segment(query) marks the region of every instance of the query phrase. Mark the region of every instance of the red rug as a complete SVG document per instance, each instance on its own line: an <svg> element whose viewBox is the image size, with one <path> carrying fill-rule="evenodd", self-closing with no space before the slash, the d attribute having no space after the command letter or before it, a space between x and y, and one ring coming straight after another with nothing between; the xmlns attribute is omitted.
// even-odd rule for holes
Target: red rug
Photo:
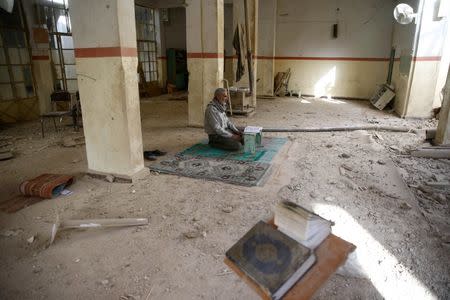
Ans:
<svg viewBox="0 0 450 300"><path fill-rule="evenodd" d="M49 199L59 194L63 188L68 186L72 184L74 180L74 177L69 175L47 174L43 174L33 179L25 181L20 185L20 191L23 195L28 196L36 196L42 198L47 198Z"/></svg>
<svg viewBox="0 0 450 300"><path fill-rule="evenodd" d="M74 182L74 177L69 175L47 174L43 174L33 179L25 181L20 184L20 191L22 195L16 196L9 200L0 203L0 210L9 213L13 213L45 199L49 199L59 195L63 189L70 185Z"/></svg>

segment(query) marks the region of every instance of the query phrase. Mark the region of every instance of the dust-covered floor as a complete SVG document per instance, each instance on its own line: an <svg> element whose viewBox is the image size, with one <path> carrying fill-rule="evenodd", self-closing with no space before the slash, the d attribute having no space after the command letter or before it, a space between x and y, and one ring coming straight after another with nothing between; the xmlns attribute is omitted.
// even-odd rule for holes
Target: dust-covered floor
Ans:
<svg viewBox="0 0 450 300"><path fill-rule="evenodd" d="M450 180L450 164L448 160L435 160L409 157L409 150L423 144L424 134L356 131L352 132L272 134L267 136L287 136L289 141L274 160L271 176L263 187L242 187L221 183L154 173L134 184L112 183L84 175L87 165L84 146L65 148L60 143L62 136L77 136L69 126L56 134L49 123L46 138L41 139L39 122L29 122L2 129L0 135L15 145L15 159L0 162L0 201L7 200L16 193L20 182L43 173L67 173L76 175L77 181L70 188L73 194L43 201L13 214L0 213L0 299L257 299L256 294L223 264L224 252L258 221L270 218L275 204L282 199L289 199L312 209L335 222L333 233L357 245L357 249L343 268L328 281L316 295L315 299L448 299L450 287L449 189L430 188L425 183ZM364 125L391 125L422 129L437 126L434 120L403 120L394 115L372 109L367 102L318 99L279 98L272 100L259 100L256 114L248 118L233 118L238 125L259 125L269 127L308 127ZM201 129L187 127L187 102L161 98L141 101L144 149L161 149L174 154L206 137ZM149 217L149 226L100 230L67 230L59 233L54 244L47 248L51 227L58 213L61 219L135 217ZM26 240L32 236L36 237L32 244Z"/></svg>

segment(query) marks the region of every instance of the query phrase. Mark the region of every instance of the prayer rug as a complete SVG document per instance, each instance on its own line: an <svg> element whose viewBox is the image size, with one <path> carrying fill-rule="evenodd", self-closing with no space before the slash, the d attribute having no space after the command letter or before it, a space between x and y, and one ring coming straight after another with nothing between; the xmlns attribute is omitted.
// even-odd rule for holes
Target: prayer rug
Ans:
<svg viewBox="0 0 450 300"><path fill-rule="evenodd" d="M243 152L243 148L239 151L228 151L214 148L208 145L208 141L205 140L186 149L179 153L179 155L186 156L202 157L213 158L219 158L223 159L232 160L252 162L259 162L270 163L275 156L279 151L283 145L287 142L287 138L273 137L263 137L262 141L262 145L257 147L255 154L247 153Z"/></svg>
<svg viewBox="0 0 450 300"><path fill-rule="evenodd" d="M149 168L154 171L188 177L195 178L200 178L210 180L215 180L232 184L247 186L256 186L264 184L267 175L270 168L270 164L262 162L251 162L239 160L230 160L218 158L211 158L197 157L186 155L178 155L165 158L159 162L152 164Z"/></svg>

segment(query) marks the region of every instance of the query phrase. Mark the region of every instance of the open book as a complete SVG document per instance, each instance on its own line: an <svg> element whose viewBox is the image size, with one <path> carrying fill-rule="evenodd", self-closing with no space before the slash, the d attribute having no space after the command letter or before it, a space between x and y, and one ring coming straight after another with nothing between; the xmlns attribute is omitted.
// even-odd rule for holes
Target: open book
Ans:
<svg viewBox="0 0 450 300"><path fill-rule="evenodd" d="M263 128L264 127L250 126L246 126L244 130L244 133L252 133L256 134L261 132Z"/></svg>

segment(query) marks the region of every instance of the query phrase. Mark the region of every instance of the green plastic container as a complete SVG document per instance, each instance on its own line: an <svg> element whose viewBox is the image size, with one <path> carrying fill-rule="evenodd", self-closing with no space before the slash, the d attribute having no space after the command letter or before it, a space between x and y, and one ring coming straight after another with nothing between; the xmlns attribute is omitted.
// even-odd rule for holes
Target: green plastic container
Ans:
<svg viewBox="0 0 450 300"><path fill-rule="evenodd" d="M262 134L260 133L244 133L244 152L247 153L255 154L256 152L256 148L262 144Z"/></svg>

